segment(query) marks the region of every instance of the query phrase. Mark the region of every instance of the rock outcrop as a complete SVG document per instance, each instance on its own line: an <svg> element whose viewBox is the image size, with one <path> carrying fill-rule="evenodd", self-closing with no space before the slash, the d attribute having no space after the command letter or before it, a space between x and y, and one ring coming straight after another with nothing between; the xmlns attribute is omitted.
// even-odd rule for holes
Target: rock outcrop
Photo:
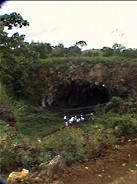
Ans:
<svg viewBox="0 0 137 184"><path fill-rule="evenodd" d="M131 63L120 64L122 63L99 63L91 63L83 61L75 62L70 61L68 62L57 63L56 64L42 70L40 77L44 84L45 90L45 94L43 94L43 98L45 98L46 107L75 107L91 105L95 105L103 102L99 99L107 99L104 102L108 101L110 97L115 96L119 96L125 98L136 95L137 93L137 62ZM84 102L80 105L79 103L87 94L91 103L87 105L86 97ZM74 96L74 101L73 99Z"/></svg>
<svg viewBox="0 0 137 184"><path fill-rule="evenodd" d="M38 177L42 177L44 176L50 178L52 178L54 174L56 174L60 172L64 169L66 168L66 164L63 158L59 155L56 156L52 159L54 160L51 160L48 164L46 163L41 163L39 166L39 172Z"/></svg>

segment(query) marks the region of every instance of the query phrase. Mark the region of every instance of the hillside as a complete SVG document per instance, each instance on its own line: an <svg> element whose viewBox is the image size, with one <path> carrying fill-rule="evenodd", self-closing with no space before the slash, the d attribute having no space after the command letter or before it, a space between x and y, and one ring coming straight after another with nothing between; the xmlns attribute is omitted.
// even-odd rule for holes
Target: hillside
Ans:
<svg viewBox="0 0 137 184"><path fill-rule="evenodd" d="M45 88L45 93L43 96L45 100L45 104L49 107L68 108L74 108L97 105L98 103L101 104L108 102L112 96L118 96L124 98L124 99L132 96L136 95L137 91L137 62L121 62L117 60L119 58L112 59L115 61L111 61L112 58L99 58L101 57L93 58L84 58L80 58L69 59L66 61L60 61L58 58L58 61L51 65L42 69L39 76L40 79L43 84L43 88Z"/></svg>
<svg viewBox="0 0 137 184"><path fill-rule="evenodd" d="M14 171L18 171L19 176L14 182L11 178L11 183L42 183L46 184L50 183L55 179L54 184L71 183L81 183L85 184L89 182L108 184L110 182L114 181L117 177L124 176L126 169L136 170L136 157L137 113L137 49L127 49L120 44L116 43L111 48L107 47L100 49L91 49L86 51L82 51L82 47L88 44L84 41L79 41L72 46L65 48L63 44L53 46L49 43L31 42L32 43L25 42L25 35L21 35L17 32L10 36L6 30L10 30L17 27L29 26L29 22L20 15L15 12L10 14L0 15L0 22L1 26L0 33L2 40L0 44L1 70L1 79L0 84L1 96L0 103L1 147L0 151L1 159L0 166L3 177L7 178ZM62 158L66 169L59 173L52 165L54 158ZM104 171L104 175L100 173L100 166ZM27 170L28 178L24 173L23 169ZM44 170L41 170L41 164L45 166ZM118 169L124 163L122 171ZM48 172L49 166L52 172ZM66 114L66 119L63 118ZM23 179L21 178L23 173Z"/></svg>

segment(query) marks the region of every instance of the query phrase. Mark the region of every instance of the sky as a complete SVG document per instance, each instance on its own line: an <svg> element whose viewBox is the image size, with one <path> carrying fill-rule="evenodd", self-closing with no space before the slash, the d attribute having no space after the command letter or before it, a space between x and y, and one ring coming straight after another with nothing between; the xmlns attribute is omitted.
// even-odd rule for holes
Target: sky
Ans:
<svg viewBox="0 0 137 184"><path fill-rule="evenodd" d="M137 1L8 1L0 10L0 16L6 13L9 14L13 12L16 12L21 14L23 18L30 22L30 26L19 29L17 30L15 29L10 33L18 31L21 34L26 34L26 41L30 42L33 41L38 42L36 41L49 43L54 46L62 43L65 47L69 47L74 45L78 41L83 40L87 42L85 49L99 49L105 46L110 47L115 43L119 43L123 45L127 48L137 48Z"/></svg>

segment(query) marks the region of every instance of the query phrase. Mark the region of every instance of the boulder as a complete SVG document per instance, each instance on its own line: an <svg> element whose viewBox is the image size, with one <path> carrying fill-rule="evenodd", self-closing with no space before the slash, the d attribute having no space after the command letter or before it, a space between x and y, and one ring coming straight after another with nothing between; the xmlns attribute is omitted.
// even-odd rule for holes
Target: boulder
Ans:
<svg viewBox="0 0 137 184"><path fill-rule="evenodd" d="M52 159L54 160L52 160L47 164L48 163L43 163L39 165L39 169L40 171L38 176L40 177L44 176L47 177L52 178L54 174L56 174L60 172L64 169L66 168L66 164L63 158L59 155L56 156Z"/></svg>

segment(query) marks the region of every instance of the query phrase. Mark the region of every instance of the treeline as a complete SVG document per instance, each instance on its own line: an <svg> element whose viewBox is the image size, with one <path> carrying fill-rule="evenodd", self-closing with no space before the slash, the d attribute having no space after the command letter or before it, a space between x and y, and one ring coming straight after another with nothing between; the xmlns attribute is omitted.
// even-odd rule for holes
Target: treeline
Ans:
<svg viewBox="0 0 137 184"><path fill-rule="evenodd" d="M74 45L67 48L61 43L55 46L53 46L49 43L39 42L33 42L29 43L21 40L22 41L18 40L17 46L15 43L15 38L13 38L14 44L13 42L10 46L8 45L1 45L1 51L3 51L3 56L5 57L10 54L12 54L18 57L21 56L25 57L32 61L33 60L44 59L56 57L61 57L80 56L85 56L92 57L101 56L106 57L115 56L119 56L129 58L137 58L137 49L134 49L130 48L128 49L118 46L122 44L118 44L117 43L118 47L114 48L115 43L112 47L113 48L108 47L104 47L101 49L91 49L83 51L82 50L80 47L75 44Z"/></svg>
<svg viewBox="0 0 137 184"><path fill-rule="evenodd" d="M37 59L44 59L52 57L61 57L72 56L76 56L81 54L81 49L77 46L75 45L68 48L66 48L62 45L64 44L58 44L57 46L53 46L49 43L37 42L33 42L29 43L24 41L25 42L19 43L21 44L16 47L5 47L5 45L2 46L4 57L6 57L7 53L14 54L16 56L24 56L30 59L30 58Z"/></svg>

